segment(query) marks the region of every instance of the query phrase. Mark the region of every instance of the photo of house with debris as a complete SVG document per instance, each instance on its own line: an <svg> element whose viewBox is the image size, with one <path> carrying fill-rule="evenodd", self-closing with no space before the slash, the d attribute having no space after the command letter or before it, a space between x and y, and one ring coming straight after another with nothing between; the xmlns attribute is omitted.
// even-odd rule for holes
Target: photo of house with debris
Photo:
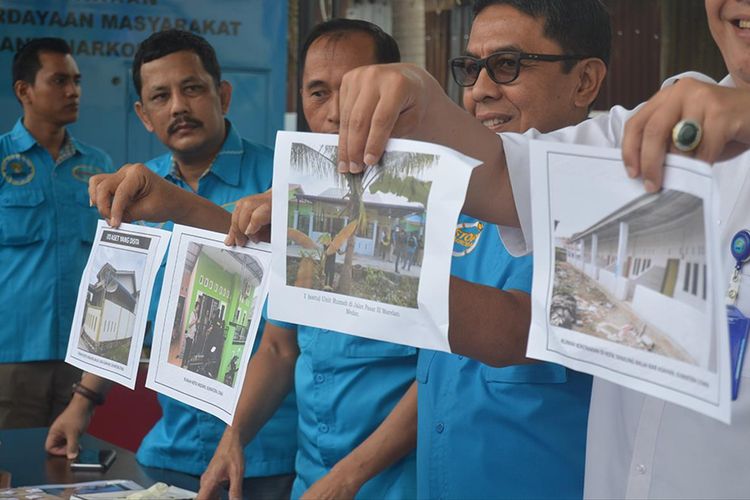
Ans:
<svg viewBox="0 0 750 500"><path fill-rule="evenodd" d="M263 275L261 263L252 256L225 248L219 248L189 241L182 270L182 277L172 331L168 361L172 364L234 387L248 335L256 300L256 288L260 285Z"/></svg>
<svg viewBox="0 0 750 500"><path fill-rule="evenodd" d="M83 317L83 321L78 346L81 350L103 357L122 364L127 364L131 343L134 333L134 325L139 294L139 280L134 270L118 269L107 261L96 273L95 282L89 282Z"/></svg>
<svg viewBox="0 0 750 500"><path fill-rule="evenodd" d="M293 143L288 193L287 266L287 285L332 292L407 307L416 307L425 238L426 206L431 183L420 176L438 163L435 155L406 152L386 152L380 165L369 167L363 175L343 175L336 173L336 146L322 146L318 149L306 144Z"/></svg>
<svg viewBox="0 0 750 500"><path fill-rule="evenodd" d="M570 234L555 234L555 280L549 314L551 324L598 337L627 346L645 350L705 368L709 362L711 340L706 330L696 329L694 325L705 323L707 315L707 276L703 201L699 198L684 192L665 190L660 193L643 195L600 217L597 221ZM556 219L555 229L564 222Z"/></svg>

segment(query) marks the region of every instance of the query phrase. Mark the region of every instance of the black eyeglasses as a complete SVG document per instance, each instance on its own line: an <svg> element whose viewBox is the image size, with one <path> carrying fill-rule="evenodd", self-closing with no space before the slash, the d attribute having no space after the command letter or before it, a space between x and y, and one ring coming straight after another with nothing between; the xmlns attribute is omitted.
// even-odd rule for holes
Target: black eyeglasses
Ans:
<svg viewBox="0 0 750 500"><path fill-rule="evenodd" d="M457 57L450 60L452 75L456 83L462 87L469 87L475 84L482 68L486 69L489 76L495 83L502 84L510 83L518 78L521 67L521 61L525 60L551 62L571 60L582 60L590 56L572 55L558 55L536 54L512 51L501 51L492 54L482 59L466 56Z"/></svg>

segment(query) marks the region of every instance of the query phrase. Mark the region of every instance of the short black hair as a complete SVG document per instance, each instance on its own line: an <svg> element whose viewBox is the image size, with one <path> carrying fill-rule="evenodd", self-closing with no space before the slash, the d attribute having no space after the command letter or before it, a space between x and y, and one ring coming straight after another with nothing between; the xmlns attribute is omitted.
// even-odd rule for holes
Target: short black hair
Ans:
<svg viewBox="0 0 750 500"><path fill-rule="evenodd" d="M299 64L300 69L299 73L301 81L307 53L311 45L319 38L326 37L336 41L351 33L364 33L371 37L375 46L375 58L377 64L400 63L400 51L397 43L393 37L385 32L378 26L368 21L351 19L336 18L318 24L312 30L307 37L301 49Z"/></svg>
<svg viewBox="0 0 750 500"><path fill-rule="evenodd" d="M72 53L71 49L67 42L61 38L45 37L32 39L19 48L13 57L12 68L12 82L14 86L17 81L23 81L32 84L35 82L36 75L41 67L41 62L38 55L42 52L51 52L66 55Z"/></svg>
<svg viewBox="0 0 750 500"><path fill-rule="evenodd" d="M132 81L140 98L142 89L141 70L142 65L152 61L180 51L190 51L198 55L205 70L211 75L217 86L221 83L221 72L215 50L204 38L189 31L170 29L152 34L140 44L134 58L132 70Z"/></svg>
<svg viewBox="0 0 750 500"><path fill-rule="evenodd" d="M608 66L611 52L611 22L609 13L601 0L474 0L474 17L486 8L493 5L508 5L525 14L534 18L543 18L545 22L544 35L560 45L564 53L599 58ZM577 61L564 61L564 68L566 72L571 70Z"/></svg>

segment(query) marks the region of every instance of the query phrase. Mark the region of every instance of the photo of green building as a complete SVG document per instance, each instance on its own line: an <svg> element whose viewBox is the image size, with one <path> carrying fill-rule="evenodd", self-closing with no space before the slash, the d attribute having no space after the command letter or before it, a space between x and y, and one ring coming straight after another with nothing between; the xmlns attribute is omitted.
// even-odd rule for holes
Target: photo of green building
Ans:
<svg viewBox="0 0 750 500"><path fill-rule="evenodd" d="M190 241L187 250L173 328L168 361L172 364L221 382L231 387L235 384L246 342L256 299L256 289L260 284L263 274L261 264L253 257L225 248L216 248Z"/></svg>

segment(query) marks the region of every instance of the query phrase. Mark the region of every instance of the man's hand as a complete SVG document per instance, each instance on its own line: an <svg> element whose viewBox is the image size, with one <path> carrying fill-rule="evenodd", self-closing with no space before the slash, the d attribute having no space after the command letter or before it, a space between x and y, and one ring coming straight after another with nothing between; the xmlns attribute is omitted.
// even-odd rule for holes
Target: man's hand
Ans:
<svg viewBox="0 0 750 500"><path fill-rule="evenodd" d="M438 82L424 70L409 64L391 64L359 67L345 74L340 91L339 164L339 172L361 173L365 165L375 165L384 152L385 146L390 137L414 136L424 120L429 108L437 104L441 98L447 99Z"/></svg>
<svg viewBox="0 0 750 500"><path fill-rule="evenodd" d="M361 173L365 167L375 164L380 160L390 137L401 137L434 143L449 147L479 161L483 164L473 170L464 205L463 212L486 221L503 225L515 226L519 224L502 146L502 141L479 121L457 105L447 96L438 82L425 70L411 64L390 64L357 67L344 75L339 95L339 111L340 121L338 150L339 172Z"/></svg>
<svg viewBox="0 0 750 500"><path fill-rule="evenodd" d="M301 497L302 500L343 500L354 499L362 484L354 480L353 476L338 468L338 463L331 471L313 484Z"/></svg>
<svg viewBox="0 0 750 500"><path fill-rule="evenodd" d="M57 418L50 427L45 444L45 450L52 455L61 456L65 456L69 459L75 459L79 452L79 440L81 435L85 432L88 427L93 410L93 404L88 400L78 395L74 395L74 397L66 408Z"/></svg>
<svg viewBox="0 0 750 500"><path fill-rule="evenodd" d="M629 119L625 126L622 146L624 163L631 177L642 175L647 191L654 192L660 190L663 180L664 159L667 153L680 153L672 144L672 129L682 119L694 120L702 126L703 135L699 146L689 154L700 160L711 163L740 154L750 143L750 90L730 88L702 82L689 78L685 78L658 92Z"/></svg>
<svg viewBox="0 0 750 500"><path fill-rule="evenodd" d="M249 238L255 241L270 241L270 230L272 202L272 192L269 188L267 192L245 197L241 199L237 202L231 218L231 226L225 241L226 245L235 245L242 246L246 244Z"/></svg>
<svg viewBox="0 0 750 500"><path fill-rule="evenodd" d="M183 208L178 201L185 191L173 184L160 177L142 163L135 164L126 164L113 174L102 174L91 177L89 181L89 195L92 202L112 227L118 227L122 221L145 220L156 222L178 219Z"/></svg>
<svg viewBox="0 0 750 500"><path fill-rule="evenodd" d="M229 482L229 500L242 500L242 485L244 473L244 460L243 447L239 436L232 427L227 427L208 467L201 477L197 500L206 500L218 498L220 488L224 483Z"/></svg>

